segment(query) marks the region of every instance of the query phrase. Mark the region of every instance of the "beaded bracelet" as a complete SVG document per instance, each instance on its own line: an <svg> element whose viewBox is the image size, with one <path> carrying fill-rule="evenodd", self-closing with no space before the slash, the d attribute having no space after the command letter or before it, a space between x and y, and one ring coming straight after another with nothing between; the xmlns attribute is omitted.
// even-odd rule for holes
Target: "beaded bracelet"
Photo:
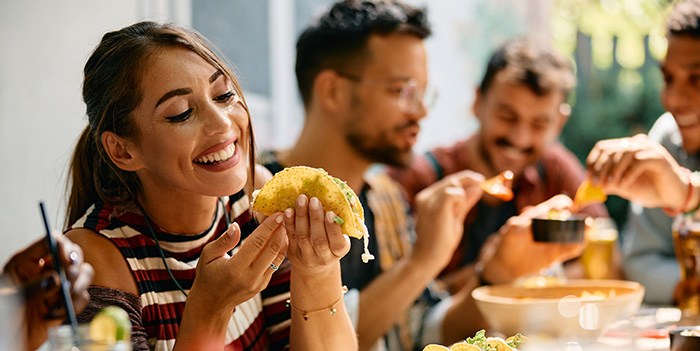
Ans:
<svg viewBox="0 0 700 351"><path fill-rule="evenodd" d="M310 311L305 311L300 309L296 307L292 304L290 299L286 299L286 307L291 309L301 314L306 322L308 320L309 316L326 311L328 311L332 317L338 312L336 307L343 299L344 295L348 290L346 286L342 286L342 293L339 299L334 302L328 307Z"/></svg>

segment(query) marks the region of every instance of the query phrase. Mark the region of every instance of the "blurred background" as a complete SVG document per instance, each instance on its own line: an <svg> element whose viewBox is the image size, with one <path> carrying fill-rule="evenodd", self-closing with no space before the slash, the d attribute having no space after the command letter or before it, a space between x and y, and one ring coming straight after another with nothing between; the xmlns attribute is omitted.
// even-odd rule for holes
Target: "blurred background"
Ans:
<svg viewBox="0 0 700 351"><path fill-rule="evenodd" d="M193 27L210 39L232 63L241 80L251 108L259 149L285 147L292 143L301 127L302 110L294 78L294 43L301 30L331 0L63 0L1 0L0 6L0 194L0 262L6 261L11 253L43 235L38 201L44 200L56 230L64 229L65 180L73 146L86 121L81 95L82 67L103 34L143 19L172 22ZM597 140L645 132L663 111L658 94L663 82L657 66L665 50L663 19L671 0L408 0L426 7L435 32L427 41L431 83L439 90L439 97L428 118L424 120L416 152L447 143L472 133L478 125L471 113L473 92L480 79L490 51L508 38L528 34L544 44L552 44L576 62L579 85L571 97L572 115L560 139L582 160ZM612 196L606 204L619 226L625 222L626 202Z"/></svg>

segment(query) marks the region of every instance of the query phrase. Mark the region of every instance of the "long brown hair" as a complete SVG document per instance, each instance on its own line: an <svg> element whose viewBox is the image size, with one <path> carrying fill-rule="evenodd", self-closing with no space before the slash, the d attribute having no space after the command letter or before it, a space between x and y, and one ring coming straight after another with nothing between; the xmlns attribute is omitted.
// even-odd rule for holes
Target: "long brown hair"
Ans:
<svg viewBox="0 0 700 351"><path fill-rule="evenodd" d="M94 202L103 201L118 205L134 204L142 185L135 173L121 170L108 158L101 141L102 132L111 131L123 138L136 138L139 132L136 127L131 114L141 101L140 80L148 59L159 50L175 47L185 48L194 52L223 73L234 85L236 91L241 97L248 116L249 150L248 181L245 189L251 194L255 161L255 144L249 110L238 81L221 54L217 55L212 44L194 30L167 24L144 21L104 35L84 67L83 98L86 105L88 124L78 140L71 162L67 186L70 190L66 219L68 226L78 220Z"/></svg>

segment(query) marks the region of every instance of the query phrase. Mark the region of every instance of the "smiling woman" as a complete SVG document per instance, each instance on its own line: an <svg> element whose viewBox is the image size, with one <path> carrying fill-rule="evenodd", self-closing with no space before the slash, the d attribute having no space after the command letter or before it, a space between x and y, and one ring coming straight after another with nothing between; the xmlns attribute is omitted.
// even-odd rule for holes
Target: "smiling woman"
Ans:
<svg viewBox="0 0 700 351"><path fill-rule="evenodd" d="M133 350L205 349L240 348L248 349L355 350L358 344L344 305L334 306L342 297L339 260L350 248L330 213L326 213L316 200L301 195L289 215L274 213L257 225L249 208L249 197L254 183L262 183L270 176L255 168L253 132L247 106L235 76L199 34L183 27L142 22L105 34L86 64L83 94L89 121L76 147L72 163L67 235L85 249L85 260L95 267L95 278L90 289L91 302L79 318L84 323L105 305L118 305L130 314ZM320 313L305 319L310 311L327 309L333 305L333 313ZM284 304L289 298L292 309Z"/></svg>

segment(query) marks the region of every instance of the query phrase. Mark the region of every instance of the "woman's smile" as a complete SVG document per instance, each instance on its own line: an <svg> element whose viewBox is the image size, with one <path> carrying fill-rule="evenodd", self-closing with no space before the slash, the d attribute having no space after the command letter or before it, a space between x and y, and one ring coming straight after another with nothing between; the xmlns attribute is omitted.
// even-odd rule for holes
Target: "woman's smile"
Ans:
<svg viewBox="0 0 700 351"><path fill-rule="evenodd" d="M193 160L193 163L197 166L209 171L218 172L226 170L238 164L241 158L240 153L240 149L237 145L237 138L231 138L225 142L216 145L206 150Z"/></svg>

